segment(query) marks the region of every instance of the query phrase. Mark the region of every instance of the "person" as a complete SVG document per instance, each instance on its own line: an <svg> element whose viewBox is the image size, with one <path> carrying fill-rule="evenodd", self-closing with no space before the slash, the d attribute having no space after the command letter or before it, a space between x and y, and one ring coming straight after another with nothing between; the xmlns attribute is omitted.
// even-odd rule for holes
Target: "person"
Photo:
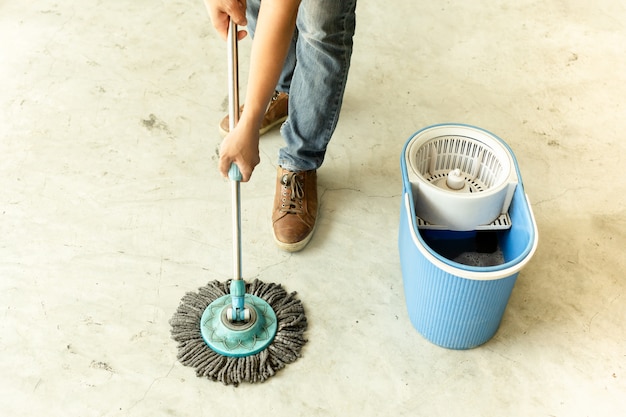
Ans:
<svg viewBox="0 0 626 417"><path fill-rule="evenodd" d="M228 120L222 121L221 126L226 135L220 147L219 170L223 176L228 176L228 169L233 162L238 166L244 182L249 180L255 167L259 162L259 136L273 126L282 123L280 130L286 145L279 150L275 194L272 221L274 240L281 249L291 252L302 250L310 240L314 232L318 211L317 184L317 170L322 165L328 144L337 124L342 103L351 59L356 20L355 16L356 0L204 0L212 23L221 38L226 39L230 18L240 27L246 26L252 38L246 99L237 125L228 132ZM243 39L248 33L240 29L236 37Z"/></svg>

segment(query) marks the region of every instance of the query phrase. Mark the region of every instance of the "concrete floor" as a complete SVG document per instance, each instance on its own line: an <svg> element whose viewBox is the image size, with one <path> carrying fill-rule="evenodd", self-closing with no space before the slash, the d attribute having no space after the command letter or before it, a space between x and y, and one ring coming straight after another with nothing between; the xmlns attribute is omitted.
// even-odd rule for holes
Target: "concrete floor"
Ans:
<svg viewBox="0 0 626 417"><path fill-rule="evenodd" d="M290 255L274 247L269 222L276 158L282 139L276 130L261 139L262 161L251 182L242 187L245 278L281 283L290 291L298 291L310 323L303 357L264 384L232 388L195 377L193 370L178 364L168 322L185 292L231 275L230 186L216 170L217 124L226 109L226 48L213 32L201 1L45 0L35 2L0 1L0 303L0 413L4 416L216 416L231 413L283 416L606 416L626 413L626 279L626 178L624 171L626 116L626 6L619 0L528 1L360 2L352 70L340 122L319 177L322 207L316 236L304 252ZM415 130L439 122L463 122L483 127L506 139L516 154L540 231L539 249L520 275L497 335L485 345L468 351L452 351L430 344L411 326L405 306L397 243L401 189L399 161L403 144ZM243 41L241 62L245 70L250 42Z"/></svg>

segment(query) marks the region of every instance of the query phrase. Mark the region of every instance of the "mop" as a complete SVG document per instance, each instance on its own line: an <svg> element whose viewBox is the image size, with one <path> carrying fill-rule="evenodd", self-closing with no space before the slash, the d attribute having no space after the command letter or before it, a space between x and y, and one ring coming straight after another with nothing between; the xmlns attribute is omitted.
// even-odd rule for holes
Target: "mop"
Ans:
<svg viewBox="0 0 626 417"><path fill-rule="evenodd" d="M241 227L240 190L241 174L236 164L232 164L228 174L232 185L233 223L234 279L224 282L212 281L195 292L189 292L181 299L179 307L170 321L172 338L178 343L178 360L184 365L195 368L197 376L235 386L243 382L255 383L264 381L300 357L300 351L306 341L302 335L308 326L302 303L295 297L296 293L289 293L278 284L264 283L256 279L250 283L244 282L241 272ZM229 121L231 131L239 119L237 26L231 21L228 32L229 94Z"/></svg>

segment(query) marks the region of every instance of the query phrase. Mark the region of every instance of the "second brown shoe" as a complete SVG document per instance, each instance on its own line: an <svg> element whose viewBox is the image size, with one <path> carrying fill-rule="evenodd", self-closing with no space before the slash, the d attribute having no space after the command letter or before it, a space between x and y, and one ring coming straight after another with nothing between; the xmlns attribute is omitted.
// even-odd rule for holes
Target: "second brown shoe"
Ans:
<svg viewBox="0 0 626 417"><path fill-rule="evenodd" d="M274 240L280 248L289 252L295 252L304 248L310 240L314 231L318 211L316 170L293 172L279 167L277 174L276 191L272 216Z"/></svg>
<svg viewBox="0 0 626 417"><path fill-rule="evenodd" d="M287 93L275 91L266 111L259 130L259 135L263 135L274 127L282 123L287 119L288 113L288 95ZM230 126L229 123L229 117L227 114L221 121L219 125L220 133L224 136L228 134ZM243 104L240 108L240 113L243 112L244 107Z"/></svg>

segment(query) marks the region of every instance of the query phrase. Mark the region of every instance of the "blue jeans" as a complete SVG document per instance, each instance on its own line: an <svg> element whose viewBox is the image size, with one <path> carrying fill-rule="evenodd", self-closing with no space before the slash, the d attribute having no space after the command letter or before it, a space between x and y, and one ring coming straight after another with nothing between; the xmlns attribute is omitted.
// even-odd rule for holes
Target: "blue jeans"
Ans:
<svg viewBox="0 0 626 417"><path fill-rule="evenodd" d="M281 133L287 145L280 149L278 164L289 171L301 171L317 169L323 162L327 147L338 121L349 69L355 28L355 16L356 0L302 0L299 7L294 36L276 90L289 93L289 116L281 128ZM248 30L253 37L261 0L247 0Z"/></svg>

